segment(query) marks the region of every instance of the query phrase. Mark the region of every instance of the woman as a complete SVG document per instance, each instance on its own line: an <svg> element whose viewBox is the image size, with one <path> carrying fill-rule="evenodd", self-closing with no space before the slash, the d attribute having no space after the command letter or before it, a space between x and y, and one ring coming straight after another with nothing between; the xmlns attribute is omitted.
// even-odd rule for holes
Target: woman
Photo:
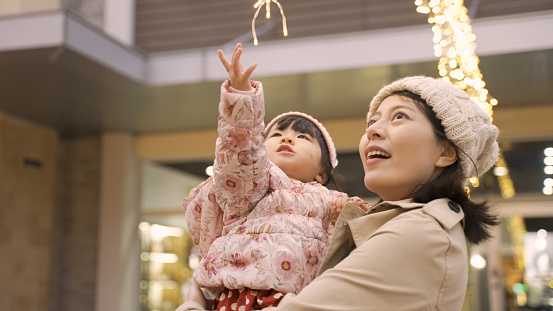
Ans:
<svg viewBox="0 0 553 311"><path fill-rule="evenodd" d="M497 159L498 150L497 139L498 131L484 111L461 90L441 80L427 77L407 77L384 87L371 101L366 130L360 141L359 150L365 173L364 182L366 187L380 196L383 200L367 212L349 203L345 205L337 221L328 252L321 266L318 277L297 295L287 295L277 307L266 310L461 310L467 283L468 266L466 241L476 244L489 238L488 227L498 224L487 203L475 203L468 198L464 188L467 177L481 175L491 168ZM186 302L178 310L203 310L205 306L199 287L193 287Z"/></svg>

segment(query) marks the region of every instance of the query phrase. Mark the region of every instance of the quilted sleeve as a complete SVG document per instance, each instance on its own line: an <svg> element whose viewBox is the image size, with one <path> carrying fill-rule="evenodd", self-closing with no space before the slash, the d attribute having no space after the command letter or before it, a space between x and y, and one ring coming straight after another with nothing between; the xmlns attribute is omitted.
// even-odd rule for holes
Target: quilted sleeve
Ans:
<svg viewBox="0 0 553 311"><path fill-rule="evenodd" d="M255 89L255 94L251 95L229 91L229 81L222 84L219 111L218 130L219 136L216 143L216 157L214 165L213 188L217 202L223 210L223 219L224 225L228 225L246 216L266 193L269 185L269 164L264 143L264 124L263 120L265 112L264 108L263 91L261 83L252 81L252 85Z"/></svg>
<svg viewBox="0 0 553 311"><path fill-rule="evenodd" d="M182 204L185 210L185 217L188 229L193 242L197 249L199 255L203 257L208 252L209 248L215 239L221 236L223 228L223 221L222 223L223 212L216 201L213 193L212 178L210 177L198 186L184 199Z"/></svg>

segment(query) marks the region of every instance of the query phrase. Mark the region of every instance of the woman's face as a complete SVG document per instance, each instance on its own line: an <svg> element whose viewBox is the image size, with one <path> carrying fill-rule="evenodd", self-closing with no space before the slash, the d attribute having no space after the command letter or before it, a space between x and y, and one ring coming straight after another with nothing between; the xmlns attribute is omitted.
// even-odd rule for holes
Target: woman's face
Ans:
<svg viewBox="0 0 553 311"><path fill-rule="evenodd" d="M384 200L399 200L413 194L418 187L439 175L445 166L452 164L454 160L448 159L451 147L446 141L439 141L435 135L430 121L411 99L396 95L392 95L384 99L375 113L370 117L366 131L360 140L359 150L365 174L364 182L367 189L377 194Z"/></svg>

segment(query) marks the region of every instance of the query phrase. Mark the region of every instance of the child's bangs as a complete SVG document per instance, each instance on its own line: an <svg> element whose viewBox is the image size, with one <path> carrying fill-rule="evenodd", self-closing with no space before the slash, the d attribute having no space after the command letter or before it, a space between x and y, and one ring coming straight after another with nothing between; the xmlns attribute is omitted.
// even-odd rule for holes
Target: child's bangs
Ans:
<svg viewBox="0 0 553 311"><path fill-rule="evenodd" d="M290 128L295 131L300 133L307 134L315 138L319 135L317 135L318 129L313 123L306 119L298 116L286 116L276 122L277 129L281 131Z"/></svg>

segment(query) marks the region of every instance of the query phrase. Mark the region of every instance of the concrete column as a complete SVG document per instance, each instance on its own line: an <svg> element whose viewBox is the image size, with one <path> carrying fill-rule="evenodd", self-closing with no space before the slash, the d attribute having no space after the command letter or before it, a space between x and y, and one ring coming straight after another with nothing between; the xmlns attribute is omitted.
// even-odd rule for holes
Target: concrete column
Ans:
<svg viewBox="0 0 553 311"><path fill-rule="evenodd" d="M127 45L133 45L134 43L135 8L135 0L104 0L104 31L117 40Z"/></svg>
<svg viewBox="0 0 553 311"><path fill-rule="evenodd" d="M57 132L53 129L29 122L0 112L0 291L0 310L19 310L24 311L45 310L51 299L50 292L53 221L56 187L56 159L58 140Z"/></svg>
<svg viewBox="0 0 553 311"><path fill-rule="evenodd" d="M118 132L103 134L102 139L102 160L100 194L99 241L96 296L96 311L119 311L138 310L139 282L139 237L138 232L139 210L139 172L134 154L134 139L130 134Z"/></svg>

